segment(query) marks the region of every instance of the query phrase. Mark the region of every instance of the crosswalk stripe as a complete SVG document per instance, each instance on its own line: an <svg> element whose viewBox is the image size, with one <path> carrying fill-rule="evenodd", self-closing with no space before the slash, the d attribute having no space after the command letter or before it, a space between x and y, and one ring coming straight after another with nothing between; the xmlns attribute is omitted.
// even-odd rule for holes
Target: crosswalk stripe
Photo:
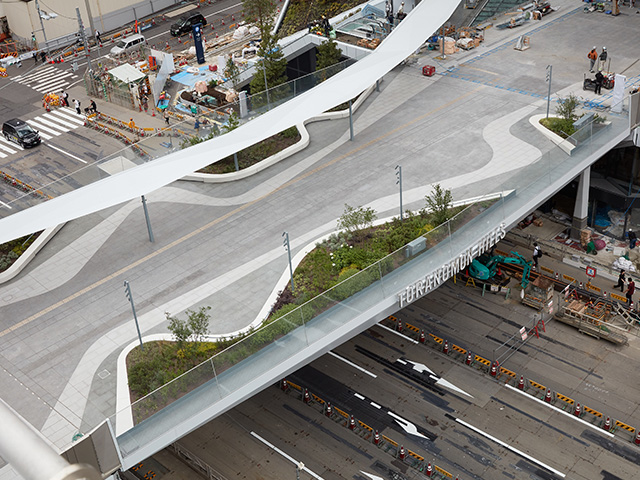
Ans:
<svg viewBox="0 0 640 480"><path fill-rule="evenodd" d="M43 72L39 72L38 74L25 77L22 79L18 80L19 83L29 83L47 78L56 73L56 69L51 69L51 70Z"/></svg>
<svg viewBox="0 0 640 480"><path fill-rule="evenodd" d="M48 83L50 83L54 81L60 80L64 78L71 77L72 75L71 73L67 72L68 73L58 74L52 77L51 75L49 79L42 79L38 80L43 84Z"/></svg>
<svg viewBox="0 0 640 480"><path fill-rule="evenodd" d="M66 113L71 115L75 118L81 119L83 122L84 124L84 120L85 118L83 115L79 114L73 109L69 107L64 107L60 110Z"/></svg>
<svg viewBox="0 0 640 480"><path fill-rule="evenodd" d="M80 127L80 125L84 125L84 121L73 117L61 110L53 110L50 112L58 117L66 119L65 120L77 123ZM48 115L50 114L44 114L46 115L44 116Z"/></svg>
<svg viewBox="0 0 640 480"><path fill-rule="evenodd" d="M11 142L10 141L5 139L4 137L0 136L0 142L1 142L12 147L12 148L16 148L19 150L23 150L23 146L22 148L21 146Z"/></svg>
<svg viewBox="0 0 640 480"><path fill-rule="evenodd" d="M70 123L68 119L64 118L64 119L59 116L55 115L51 113L46 113L41 116L54 121L58 122L60 123L66 127L68 127L72 129L78 128L79 125L76 123ZM80 122L74 119L73 119L73 122Z"/></svg>
<svg viewBox="0 0 640 480"><path fill-rule="evenodd" d="M0 158L6 158L7 156L7 155L1 152L0 153Z"/></svg>
<svg viewBox="0 0 640 480"><path fill-rule="evenodd" d="M42 132L43 130L56 136L60 135L61 133L50 129L44 126L33 120L27 120L26 122L32 126L39 130L40 136L48 140L48 139L54 138Z"/></svg>
<svg viewBox="0 0 640 480"><path fill-rule="evenodd" d="M12 150L14 149L8 147L1 143L0 144L0 149L1 149L11 154L16 153L16 150Z"/></svg>
<svg viewBox="0 0 640 480"><path fill-rule="evenodd" d="M16 77L15 76L14 81L19 81L17 82L21 83L27 82L34 78L39 78L45 76L50 75L57 70L53 67L51 67L47 68L47 69L36 72L32 74L28 74L23 76Z"/></svg>
<svg viewBox="0 0 640 480"><path fill-rule="evenodd" d="M55 129L57 129L65 133L69 131L69 129L61 125L59 125L44 118L40 117L36 117L32 120L39 122L39 123L52 128L56 131Z"/></svg>
<svg viewBox="0 0 640 480"><path fill-rule="evenodd" d="M53 92L61 90L65 86L70 83L66 80L61 80L57 79L45 84L40 84L33 87L32 88L37 91L42 92L48 91L49 92Z"/></svg>

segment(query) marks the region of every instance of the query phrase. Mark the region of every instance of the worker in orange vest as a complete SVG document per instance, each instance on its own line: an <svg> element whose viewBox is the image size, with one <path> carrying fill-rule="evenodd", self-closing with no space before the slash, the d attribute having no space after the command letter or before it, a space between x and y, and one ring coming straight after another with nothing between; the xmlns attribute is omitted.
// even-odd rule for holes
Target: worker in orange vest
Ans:
<svg viewBox="0 0 640 480"><path fill-rule="evenodd" d="M592 50L588 53L587 57L589 58L590 62L590 68L589 66L590 73L593 73L594 69L595 62L596 62L598 58L598 54L596 50L596 49L595 45Z"/></svg>

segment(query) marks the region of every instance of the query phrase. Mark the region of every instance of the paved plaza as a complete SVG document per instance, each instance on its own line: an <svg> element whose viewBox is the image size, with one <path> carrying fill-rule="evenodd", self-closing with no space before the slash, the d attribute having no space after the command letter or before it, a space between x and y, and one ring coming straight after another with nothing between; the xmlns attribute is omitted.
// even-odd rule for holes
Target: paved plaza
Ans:
<svg viewBox="0 0 640 480"><path fill-rule="evenodd" d="M334 232L345 205L374 207L380 219L397 215L399 206L395 166L403 166L404 209L419 210L436 182L451 190L456 201L499 191L503 182L556 146L530 124L529 117L546 112L546 65L553 65L553 93L564 96L571 92L591 100L596 95L582 90L583 73L588 69L587 51L594 45L608 47L613 71L624 74L631 83L640 84L638 29L640 16L625 6L620 17L583 13L582 2L564 0L553 3L560 9L542 20L513 30L488 29L481 47L437 60L433 51L420 55L417 63L396 67L369 96L354 115L355 140L350 141L348 119L308 123L310 144L306 149L247 179L216 184L179 181L146 196L156 243L150 243L140 200L132 201L67 223L18 277L0 286L0 387L3 399L39 430L59 449L69 446L75 433L86 433L117 411L118 359L125 348L136 341L136 331L122 283L129 280L144 337L167 333L165 311L177 316L187 310L211 305L211 333L219 335L240 331L261 320L288 279L287 255L282 246L282 232L288 231L296 258L322 237ZM525 51L513 50L518 35L530 35L531 48ZM435 64L439 73L433 77L421 76L422 65ZM0 479L17 478L10 468L0 463ZM611 92L607 90L597 101L610 102Z"/></svg>

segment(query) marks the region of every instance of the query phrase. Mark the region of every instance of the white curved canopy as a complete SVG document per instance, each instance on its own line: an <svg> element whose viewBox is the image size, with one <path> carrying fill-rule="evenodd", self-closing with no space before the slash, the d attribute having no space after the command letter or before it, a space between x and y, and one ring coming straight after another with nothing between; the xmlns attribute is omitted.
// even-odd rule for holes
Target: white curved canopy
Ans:
<svg viewBox="0 0 640 480"><path fill-rule="evenodd" d="M375 51L360 61L312 89L279 106L257 118L224 135L125 171L9 216L0 220L0 244L8 241L121 203L149 193L201 168L325 111L358 95L411 54L450 17L459 3L448 0L423 0L380 45Z"/></svg>

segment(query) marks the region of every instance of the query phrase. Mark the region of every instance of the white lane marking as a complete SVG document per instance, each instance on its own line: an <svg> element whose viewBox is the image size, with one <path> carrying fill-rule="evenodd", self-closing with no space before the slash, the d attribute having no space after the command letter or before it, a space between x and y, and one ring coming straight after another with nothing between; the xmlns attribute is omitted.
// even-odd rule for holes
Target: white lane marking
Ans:
<svg viewBox="0 0 640 480"><path fill-rule="evenodd" d="M33 120L45 125L61 131L65 133L69 131L69 129L63 126L57 124L46 119L42 117L35 117Z"/></svg>
<svg viewBox="0 0 640 480"><path fill-rule="evenodd" d="M16 150L14 150L11 148L2 144L0 144L0 149L1 149L11 154L17 153L16 152Z"/></svg>
<svg viewBox="0 0 640 480"><path fill-rule="evenodd" d="M61 149L50 144L47 144L47 146L64 154L83 163L87 163L88 162L84 160Z"/></svg>
<svg viewBox="0 0 640 480"><path fill-rule="evenodd" d="M40 76L36 78L31 78L27 83L31 84L34 83L36 88L44 86L44 85L56 82L63 77L58 76L55 72L50 72Z"/></svg>
<svg viewBox="0 0 640 480"><path fill-rule="evenodd" d="M370 402L370 405L378 409L381 409L382 407L374 402Z"/></svg>
<svg viewBox="0 0 640 480"><path fill-rule="evenodd" d="M381 324L376 325L407 340L415 344L418 344L419 342L408 337L404 335L403 334Z"/></svg>
<svg viewBox="0 0 640 480"><path fill-rule="evenodd" d="M65 120L77 123L80 127L80 125L85 125L83 121L77 118L73 117L69 115L63 111L57 110L53 110L49 113L56 115L55 116L59 118L64 118Z"/></svg>
<svg viewBox="0 0 640 480"><path fill-rule="evenodd" d="M64 81L57 81L50 83L45 86L41 85L37 85L31 88L41 93L46 92L54 92L62 89L68 85L68 82L63 80Z"/></svg>
<svg viewBox="0 0 640 480"><path fill-rule="evenodd" d="M0 158L6 158L7 156L7 155L1 152L0 153Z"/></svg>
<svg viewBox="0 0 640 480"><path fill-rule="evenodd" d="M30 82L35 79L44 78L53 74L56 69L53 67L49 67L49 68L38 72L33 74L26 75L23 77L13 79L19 83L26 83Z"/></svg>
<svg viewBox="0 0 640 480"><path fill-rule="evenodd" d="M23 147L14 143L10 142L10 141L5 139L4 137L0 136L0 142L1 142L10 146L13 148L17 148L19 150L23 150Z"/></svg>
<svg viewBox="0 0 640 480"><path fill-rule="evenodd" d="M471 398L475 398L473 396L443 378L441 378L436 381L436 384L449 389L452 390L456 391L467 396Z"/></svg>
<svg viewBox="0 0 640 480"><path fill-rule="evenodd" d="M284 452L269 442L253 431L249 432L253 437L257 439L272 449L291 462L296 466L300 464L300 463ZM310 470L306 466L301 469L310 475L318 480L324 480L324 479Z"/></svg>
<svg viewBox="0 0 640 480"><path fill-rule="evenodd" d="M42 130L55 136L57 136L61 135L61 132L56 131L49 128L43 125L36 121L32 120L27 120L26 122L33 127L39 130L43 137L47 138L47 134L42 134ZM49 136L49 138L48 139L53 138Z"/></svg>
<svg viewBox="0 0 640 480"><path fill-rule="evenodd" d="M413 365L413 369L421 373L427 372L432 375L435 375L435 372L434 372L425 365L421 363L410 361L412 360L406 360Z"/></svg>
<svg viewBox="0 0 640 480"><path fill-rule="evenodd" d="M399 363L403 364L401 365L405 365L408 363L406 362L405 361L401 359L400 359L395 360Z"/></svg>
<svg viewBox="0 0 640 480"><path fill-rule="evenodd" d="M53 124L60 124L64 126L67 130L65 131L69 131L69 129L77 129L80 125L76 123L72 123L68 120L56 115L54 115L50 112L51 113L46 113L41 116L55 123ZM73 122L76 122L75 118Z"/></svg>
<svg viewBox="0 0 640 480"><path fill-rule="evenodd" d="M428 440L429 438L418 432L417 428L414 424L403 418L390 411L386 412L394 418L397 423L408 433Z"/></svg>
<svg viewBox="0 0 640 480"><path fill-rule="evenodd" d="M354 392L354 396L355 396L361 400L365 400L365 397L361 395L356 392L355 394Z"/></svg>
<svg viewBox="0 0 640 480"><path fill-rule="evenodd" d="M362 471L359 472L368 477L372 480L384 480L383 478L376 475L370 474L366 472Z"/></svg>
<svg viewBox="0 0 640 480"><path fill-rule="evenodd" d="M602 434L607 436L611 438L615 438L615 435L600 428L582 419L560 409L549 403L545 402L522 391L510 385L505 384L506 387L531 399L556 411L559 413L578 421Z"/></svg>
<svg viewBox="0 0 640 480"><path fill-rule="evenodd" d="M456 417L456 422L472 430L482 436L489 439L505 448L530 461L542 467L563 478L567 477L565 474L519 450L496 438L488 434L468 423Z"/></svg>
<svg viewBox="0 0 640 480"><path fill-rule="evenodd" d="M84 122L85 117L81 114L78 114L74 108L68 107L63 107L61 110L65 113L70 115L75 118L81 119Z"/></svg>
<svg viewBox="0 0 640 480"><path fill-rule="evenodd" d="M362 372L374 378L378 378L376 377L378 376L370 372L356 364L338 355L331 351L329 351L328 354L344 362Z"/></svg>
<svg viewBox="0 0 640 480"><path fill-rule="evenodd" d="M11 209L13 208L9 205L1 201L0 200L0 204L4 205L6 208Z"/></svg>

